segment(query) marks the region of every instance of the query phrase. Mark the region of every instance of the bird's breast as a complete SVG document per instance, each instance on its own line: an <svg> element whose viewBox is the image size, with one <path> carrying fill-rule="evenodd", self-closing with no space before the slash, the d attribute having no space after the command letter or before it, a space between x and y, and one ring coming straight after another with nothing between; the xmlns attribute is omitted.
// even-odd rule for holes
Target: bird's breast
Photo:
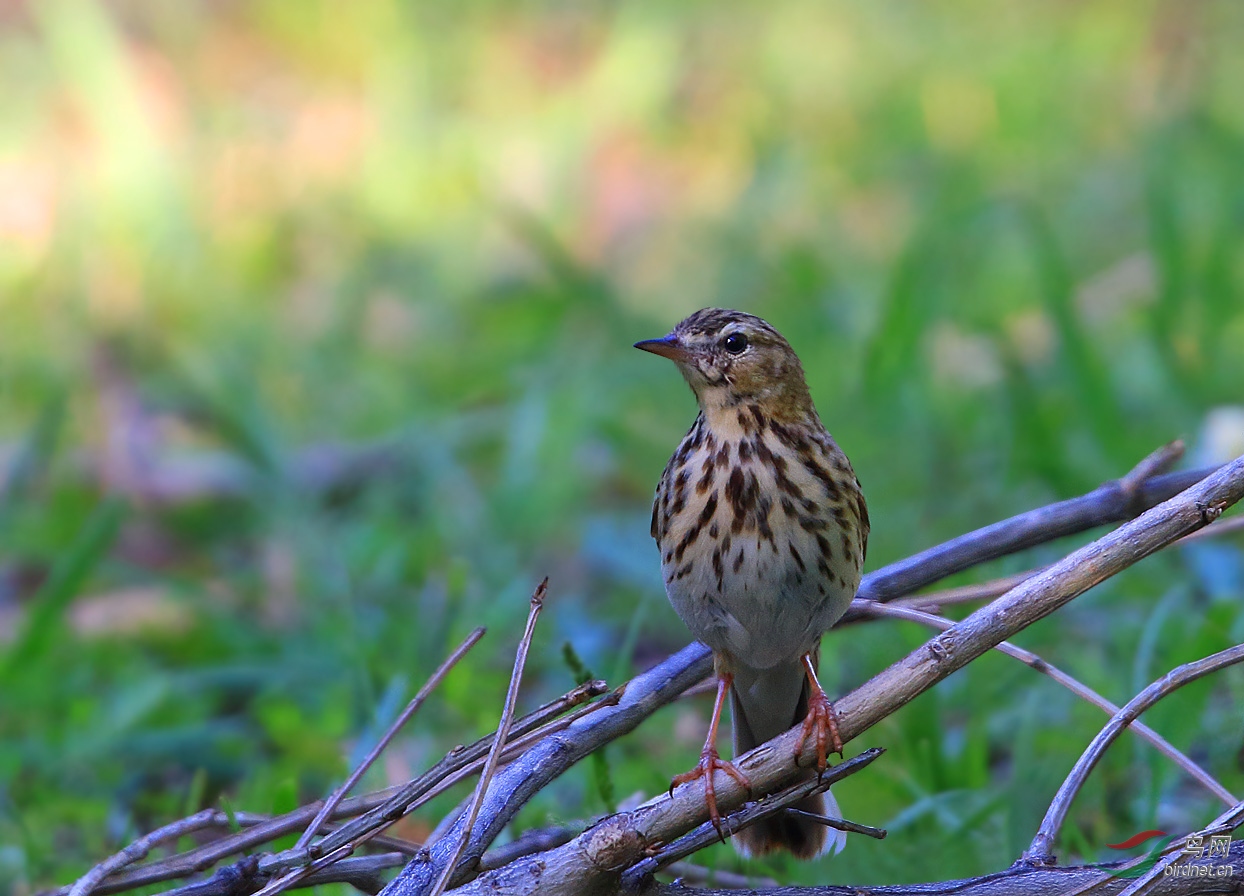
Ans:
<svg viewBox="0 0 1244 896"><path fill-rule="evenodd" d="M848 461L822 427L784 427L752 408L741 408L733 428L710 430L699 420L672 460L658 489L653 526L662 554L662 565L668 597L693 634L715 650L732 654L755 668L766 668L804 653L845 610L858 587L867 535L866 513L857 481Z"/></svg>

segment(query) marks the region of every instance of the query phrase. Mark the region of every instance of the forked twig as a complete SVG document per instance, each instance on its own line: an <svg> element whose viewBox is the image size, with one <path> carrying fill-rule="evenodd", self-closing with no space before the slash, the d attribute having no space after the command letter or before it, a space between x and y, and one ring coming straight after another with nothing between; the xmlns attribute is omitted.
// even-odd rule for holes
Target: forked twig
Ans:
<svg viewBox="0 0 1244 896"><path fill-rule="evenodd" d="M1033 669L1048 676L1077 696L1112 716L1121 712L1120 708L1088 686L1032 652L1004 640L993 649L1018 660ZM1142 739L1146 740L1226 805L1233 806L1238 801L1221 783L1151 728L1135 720L1130 726ZM866 601L865 611L874 615L907 620L943 631L954 625L953 621L908 607Z"/></svg>
<svg viewBox="0 0 1244 896"><path fill-rule="evenodd" d="M496 771L513 719L520 687L537 620L543 607L548 581L547 576L537 587L530 599L530 608L525 629L517 650L512 674L494 741L485 762L472 800L467 811L461 835L442 872L431 890L431 896L441 896L453 876L460 858L466 847L485 795Z"/></svg>
<svg viewBox="0 0 1244 896"><path fill-rule="evenodd" d="M1135 496L1140 494L1146 480L1166 472L1182 457L1185 451L1185 442L1181 439L1176 439L1156 449L1143 459L1117 483L1124 493Z"/></svg>
<svg viewBox="0 0 1244 896"><path fill-rule="evenodd" d="M1116 713L1085 750L1060 788L1046 813L1037 833L1021 860L1036 865L1053 864L1052 847L1072 802L1094 767L1111 743L1148 708L1181 687L1206 675L1244 660L1244 645L1238 645L1197 661L1180 666L1148 686Z"/></svg>
<svg viewBox="0 0 1244 896"><path fill-rule="evenodd" d="M164 843L190 833L219 825L223 812L215 809L208 809L159 828L138 839L119 852L95 866L72 886L68 896L86 896L110 874L144 858L152 849Z"/></svg>

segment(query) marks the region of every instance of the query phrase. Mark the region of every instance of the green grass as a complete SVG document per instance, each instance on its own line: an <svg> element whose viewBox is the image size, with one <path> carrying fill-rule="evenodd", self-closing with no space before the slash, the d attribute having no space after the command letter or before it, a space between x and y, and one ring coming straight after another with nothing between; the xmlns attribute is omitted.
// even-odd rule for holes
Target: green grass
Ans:
<svg viewBox="0 0 1244 896"><path fill-rule="evenodd" d="M490 635L428 704L369 785L399 779L494 726L532 585L552 577L522 702L528 708L574 684L561 647L569 641L587 668L618 680L685 642L685 631L664 600L646 516L655 478L693 415L692 399L671 365L629 349L707 303L756 311L788 334L803 359L820 413L855 462L873 511L869 569L1006 515L1094 487L1177 435L1203 463L1241 432L1207 423L1215 409L1239 404L1244 374L1244 210L1241 13L1233 3L1100 2L1088 6L784 1L762 6L489 4L110 4L50 0L8 14L0 36L0 444L0 891L23 893L68 881L136 834L209 804L275 812L326 793L460 637L480 623ZM1103 720L1047 680L1003 657L985 657L862 738L888 755L838 790L847 816L891 829L884 843L858 838L831 864L745 866L786 880L885 883L981 873L1007 866L1027 844L1054 789ZM1169 667L1244 639L1238 539L1156 556L1016 639L1120 703ZM81 472L129 401L149 408L171 451L227 453L253 473L244 497L160 509L96 488ZM1105 845L1145 828L1188 829L1215 809L1154 751L1126 737L1108 753L1075 805L1060 855L1096 861ZM637 792L654 794L694 761L708 706L665 709L598 763L584 763L521 813L522 826L587 817ZM1153 710L1150 724L1242 793L1239 670L1190 687ZM382 438L399 445L399 473L325 498L305 493L288 476L288 457L302 444ZM842 690L921 644L926 633L887 621L826 638L826 675ZM972 579L1015 571L1061 556L1062 543L973 572ZM403 828L420 837L461 794L450 795ZM702 860L743 868L728 848L714 847Z"/></svg>

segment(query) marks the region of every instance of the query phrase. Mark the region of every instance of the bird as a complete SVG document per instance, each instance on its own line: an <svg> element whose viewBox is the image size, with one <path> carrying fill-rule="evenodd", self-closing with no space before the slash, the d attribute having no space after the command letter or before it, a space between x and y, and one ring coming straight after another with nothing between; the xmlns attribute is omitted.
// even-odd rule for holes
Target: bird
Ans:
<svg viewBox="0 0 1244 896"><path fill-rule="evenodd" d="M711 648L717 689L709 730L697 767L672 779L671 787L704 778L708 816L723 838L713 776L722 771L750 791L750 783L739 767L721 758L715 743L725 699L730 696L734 758L802 722L799 753L810 737L816 742L816 775L824 773L829 752L843 753L835 712L817 677L821 635L846 612L859 586L870 527L865 498L852 465L818 417L800 361L788 341L761 317L735 310L706 307L683 319L665 337L637 342L634 347L673 360L694 393L700 411L662 473L652 507L651 534L658 544L667 597L694 637ZM829 792L809 797L795 807L809 814L782 813L737 832L732 841L746 857L784 850L806 860L843 845L841 832L830 839L825 825L812 817L839 813Z"/></svg>

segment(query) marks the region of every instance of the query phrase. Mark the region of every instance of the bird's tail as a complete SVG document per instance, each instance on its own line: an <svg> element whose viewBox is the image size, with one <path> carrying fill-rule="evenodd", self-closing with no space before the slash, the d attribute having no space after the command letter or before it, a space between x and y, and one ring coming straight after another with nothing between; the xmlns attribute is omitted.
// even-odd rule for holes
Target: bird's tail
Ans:
<svg viewBox="0 0 1244 896"><path fill-rule="evenodd" d="M734 753L735 757L782 733L803 720L807 712L808 684L802 665L798 662L763 670L736 670L731 694ZM845 844L845 833L828 828L812 820L785 813L780 813L738 832L731 840L744 856L754 857L785 849L800 859L811 859L831 851L838 853ZM832 795L827 791L807 797L793 807L816 814L840 817L840 811ZM815 777L815 770L809 770L808 777Z"/></svg>

